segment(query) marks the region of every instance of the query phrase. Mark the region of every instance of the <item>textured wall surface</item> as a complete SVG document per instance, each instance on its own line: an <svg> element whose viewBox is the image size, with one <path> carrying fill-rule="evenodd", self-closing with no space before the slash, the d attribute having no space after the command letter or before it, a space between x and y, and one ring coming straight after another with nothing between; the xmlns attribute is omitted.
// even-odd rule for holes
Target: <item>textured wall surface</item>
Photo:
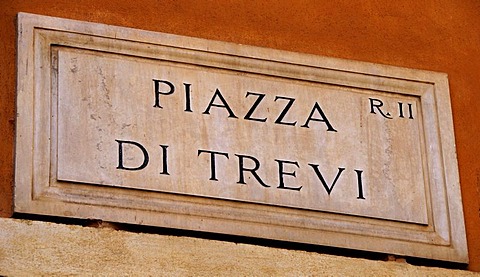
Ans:
<svg viewBox="0 0 480 277"><path fill-rule="evenodd" d="M184 237L164 236L152 234L140 234L108 229L97 229L88 227L70 226L51 223L9 219L0 219L0 275L34 276L41 275L71 275L154 276L283 276L443 276L479 276L473 272L427 267L413 266L406 263L378 261L341 257L301 251L278 249L259 246Z"/></svg>
<svg viewBox="0 0 480 277"><path fill-rule="evenodd" d="M157 1L153 0L131 1L118 0L114 1L86 0L82 1L48 0L41 1L33 0L22 1L2 0L0 6L0 127L2 134L0 149L0 216L8 217L12 216L12 202L15 108L15 17L18 12L27 12L150 30L292 51L443 72L447 73L449 77L454 123L470 260L469 269L480 272L480 158L479 124L480 85L480 2L476 0L408 1L385 1L377 0L355 1L275 1L271 0L255 1Z"/></svg>

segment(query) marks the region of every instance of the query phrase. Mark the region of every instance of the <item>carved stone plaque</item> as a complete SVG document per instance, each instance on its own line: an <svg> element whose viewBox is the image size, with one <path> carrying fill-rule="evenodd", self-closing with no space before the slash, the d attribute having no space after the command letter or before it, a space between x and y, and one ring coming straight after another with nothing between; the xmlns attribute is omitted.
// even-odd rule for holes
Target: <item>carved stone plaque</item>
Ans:
<svg viewBox="0 0 480 277"><path fill-rule="evenodd" d="M63 19L26 14L18 14L18 102L15 198L15 212L83 218L214 232L341 247L460 262L468 262L447 78L445 74L315 56Z"/></svg>

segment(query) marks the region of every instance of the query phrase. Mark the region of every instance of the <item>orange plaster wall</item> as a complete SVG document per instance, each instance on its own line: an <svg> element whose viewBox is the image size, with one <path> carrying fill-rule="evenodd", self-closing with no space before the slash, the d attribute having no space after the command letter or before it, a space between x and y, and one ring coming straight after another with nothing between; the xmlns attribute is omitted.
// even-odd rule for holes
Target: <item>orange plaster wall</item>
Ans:
<svg viewBox="0 0 480 277"><path fill-rule="evenodd" d="M15 19L17 12L26 12L178 34L313 54L372 62L412 68L446 72L449 76L452 105L470 260L469 269L480 272L480 120L480 25L480 0L408 0L404 1L370 0L355 1L349 0L326 1L304 0L287 1L277 0L244 1L236 0L169 0L165 1L147 0L134 1L130 0L77 0L0 0L0 128L2 136L0 143L0 216L8 217L12 216L12 196L14 152L15 96Z"/></svg>

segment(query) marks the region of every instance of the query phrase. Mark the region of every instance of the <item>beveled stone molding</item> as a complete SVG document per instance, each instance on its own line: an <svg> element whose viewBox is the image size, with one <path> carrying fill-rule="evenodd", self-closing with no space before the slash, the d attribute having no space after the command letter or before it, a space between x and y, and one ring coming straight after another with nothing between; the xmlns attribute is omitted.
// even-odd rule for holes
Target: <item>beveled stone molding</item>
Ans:
<svg viewBox="0 0 480 277"><path fill-rule="evenodd" d="M15 212L82 218L230 234L331 246L466 263L468 259L447 75L441 73L330 58L72 20L20 13L18 17L17 120L15 186Z"/></svg>

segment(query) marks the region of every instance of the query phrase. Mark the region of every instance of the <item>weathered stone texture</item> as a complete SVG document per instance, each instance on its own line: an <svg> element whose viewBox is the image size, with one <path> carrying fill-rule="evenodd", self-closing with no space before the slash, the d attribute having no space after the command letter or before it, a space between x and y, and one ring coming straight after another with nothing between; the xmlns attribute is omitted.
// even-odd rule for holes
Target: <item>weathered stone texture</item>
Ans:
<svg viewBox="0 0 480 277"><path fill-rule="evenodd" d="M14 276L63 275L158 276L309 276L478 276L473 272L413 266L406 263L375 261L314 253L302 251L290 250L185 237L179 237L149 234L133 233L108 229L99 229L42 222L10 219L0 219L0 275Z"/></svg>

